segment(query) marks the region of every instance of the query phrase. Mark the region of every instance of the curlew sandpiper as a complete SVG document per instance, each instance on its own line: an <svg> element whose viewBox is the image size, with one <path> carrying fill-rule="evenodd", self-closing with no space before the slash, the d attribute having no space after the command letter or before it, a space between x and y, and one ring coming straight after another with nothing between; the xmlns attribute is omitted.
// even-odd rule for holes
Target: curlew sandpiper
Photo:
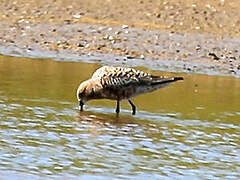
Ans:
<svg viewBox="0 0 240 180"><path fill-rule="evenodd" d="M84 103L90 100L95 99L109 99L117 101L116 113L120 113L120 101L123 100L128 100L128 101L132 108L132 114L134 115L136 112L136 107L131 100L131 98L141 94L151 92L158 89L166 86L173 82L180 80L183 80L183 77L175 77L155 76L148 73L130 68L125 67L103 66L96 71L89 80L82 82L79 86L77 90L77 96L79 103L79 110L83 110Z"/></svg>

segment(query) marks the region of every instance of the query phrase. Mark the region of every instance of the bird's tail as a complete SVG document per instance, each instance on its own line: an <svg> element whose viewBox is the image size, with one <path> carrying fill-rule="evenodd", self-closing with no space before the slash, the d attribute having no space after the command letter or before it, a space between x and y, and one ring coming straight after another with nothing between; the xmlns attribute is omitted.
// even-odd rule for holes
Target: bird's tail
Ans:
<svg viewBox="0 0 240 180"><path fill-rule="evenodd" d="M168 78L158 77L154 76L152 81L151 84L152 85L165 85L166 83L166 85L173 82L185 79L182 77L174 77Z"/></svg>

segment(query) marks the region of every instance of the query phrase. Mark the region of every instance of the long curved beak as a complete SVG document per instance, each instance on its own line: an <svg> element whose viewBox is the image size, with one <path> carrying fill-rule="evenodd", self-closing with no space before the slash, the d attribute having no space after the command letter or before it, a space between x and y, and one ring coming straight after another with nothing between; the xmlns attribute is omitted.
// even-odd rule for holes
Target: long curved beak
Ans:
<svg viewBox="0 0 240 180"><path fill-rule="evenodd" d="M82 100L80 100L79 103L79 110L82 111L83 111L83 108L84 104Z"/></svg>

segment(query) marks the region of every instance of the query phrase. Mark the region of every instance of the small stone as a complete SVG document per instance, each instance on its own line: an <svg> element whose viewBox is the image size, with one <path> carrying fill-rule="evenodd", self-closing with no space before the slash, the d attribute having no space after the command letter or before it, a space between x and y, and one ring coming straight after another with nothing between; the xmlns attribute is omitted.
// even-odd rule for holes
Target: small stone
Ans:
<svg viewBox="0 0 240 180"><path fill-rule="evenodd" d="M68 25L71 24L71 20L67 19L63 21L65 22L64 23Z"/></svg>
<svg viewBox="0 0 240 180"><path fill-rule="evenodd" d="M78 46L76 47L84 47L84 45L80 43L75 44Z"/></svg>
<svg viewBox="0 0 240 180"><path fill-rule="evenodd" d="M198 44L195 48L197 51L201 49L201 46L199 45Z"/></svg>
<svg viewBox="0 0 240 180"><path fill-rule="evenodd" d="M102 38L106 40L110 37L107 35L106 35Z"/></svg>
<svg viewBox="0 0 240 180"><path fill-rule="evenodd" d="M27 51L27 52L31 52L32 50L32 48L28 48Z"/></svg>
<svg viewBox="0 0 240 180"><path fill-rule="evenodd" d="M231 70L228 71L231 73L236 74L236 72L235 71L231 69Z"/></svg>
<svg viewBox="0 0 240 180"><path fill-rule="evenodd" d="M232 60L236 60L236 57L232 56L228 59Z"/></svg>
<svg viewBox="0 0 240 180"><path fill-rule="evenodd" d="M26 20L22 19L17 22L20 23L21 23L25 21Z"/></svg>
<svg viewBox="0 0 240 180"><path fill-rule="evenodd" d="M81 18L81 15L74 14L76 15L72 15L73 17L77 19Z"/></svg>
<svg viewBox="0 0 240 180"><path fill-rule="evenodd" d="M113 36L109 36L108 38L109 40L113 40L114 39Z"/></svg>
<svg viewBox="0 0 240 180"><path fill-rule="evenodd" d="M135 59L135 57L133 56L126 56L127 59Z"/></svg>
<svg viewBox="0 0 240 180"><path fill-rule="evenodd" d="M123 30L124 29L127 29L128 27L128 25L122 25Z"/></svg>
<svg viewBox="0 0 240 180"><path fill-rule="evenodd" d="M99 27L98 30L100 31L104 30L105 27Z"/></svg>
<svg viewBox="0 0 240 180"><path fill-rule="evenodd" d="M208 55L212 57L213 57L214 60L219 60L220 58L214 53L209 53Z"/></svg>

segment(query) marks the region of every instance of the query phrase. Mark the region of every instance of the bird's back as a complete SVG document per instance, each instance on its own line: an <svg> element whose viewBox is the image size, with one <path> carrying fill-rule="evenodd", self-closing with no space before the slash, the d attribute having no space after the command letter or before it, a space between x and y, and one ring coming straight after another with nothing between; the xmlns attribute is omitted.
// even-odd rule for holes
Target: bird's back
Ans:
<svg viewBox="0 0 240 180"><path fill-rule="evenodd" d="M100 68L93 74L92 79L96 79L100 80L102 86L105 92L107 92L111 97L115 97L119 99L128 99L134 96L145 93L154 91L155 90L166 86L170 83L178 80L182 80L183 78L182 77L178 77L170 78L163 76L154 76L148 73L130 68L124 67L104 66Z"/></svg>

